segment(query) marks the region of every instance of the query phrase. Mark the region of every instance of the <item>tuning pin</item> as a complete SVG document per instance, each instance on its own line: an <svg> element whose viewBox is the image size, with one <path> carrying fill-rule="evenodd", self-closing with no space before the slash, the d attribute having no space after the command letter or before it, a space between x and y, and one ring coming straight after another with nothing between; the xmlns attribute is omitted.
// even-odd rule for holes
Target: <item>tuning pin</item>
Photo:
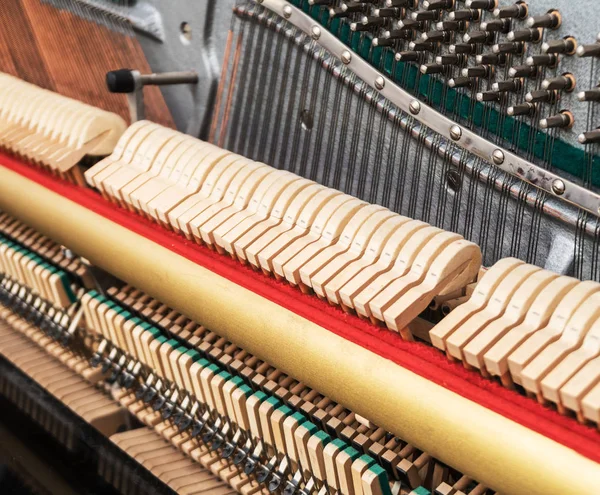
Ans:
<svg viewBox="0 0 600 495"><path fill-rule="evenodd" d="M508 33L511 28L511 21L508 19L493 19L495 20L485 21L480 23L480 29L487 31L492 32Z"/></svg>
<svg viewBox="0 0 600 495"><path fill-rule="evenodd" d="M523 86L523 83L521 79L511 79L513 80L498 81L492 84L492 89L497 92L516 92L521 90Z"/></svg>
<svg viewBox="0 0 600 495"><path fill-rule="evenodd" d="M576 84L576 80L572 74L565 74L560 76L544 80L542 83L542 88L548 90L563 90L569 92L573 90Z"/></svg>
<svg viewBox="0 0 600 495"><path fill-rule="evenodd" d="M350 27L352 31L365 31L373 29L381 26L385 23L385 19L377 17L367 16L363 16L360 23L351 23Z"/></svg>
<svg viewBox="0 0 600 495"><path fill-rule="evenodd" d="M392 30L388 31L384 31L383 38L390 40L396 40L401 39L408 40L413 39L414 33L410 30Z"/></svg>
<svg viewBox="0 0 600 495"><path fill-rule="evenodd" d="M486 77L492 74L492 67L485 65L479 65L481 66L476 66L464 68L461 71L461 75L464 77L477 78Z"/></svg>
<svg viewBox="0 0 600 495"><path fill-rule="evenodd" d="M500 93L499 93L495 91L487 91L483 92L480 92L476 94L477 101L482 102L495 102L500 101Z"/></svg>
<svg viewBox="0 0 600 495"><path fill-rule="evenodd" d="M372 39L372 45L375 47L387 47L395 45L396 41L395 39L383 37L376 37Z"/></svg>
<svg viewBox="0 0 600 495"><path fill-rule="evenodd" d="M452 38L452 33L449 31L430 31L421 35L424 40L433 41L440 43L448 43Z"/></svg>
<svg viewBox="0 0 600 495"><path fill-rule="evenodd" d="M457 54L466 54L464 55L473 54L476 50L476 45L468 43L458 43L449 46L450 53Z"/></svg>
<svg viewBox="0 0 600 495"><path fill-rule="evenodd" d="M527 17L528 13L528 7L526 3L522 2L523 3L516 3L512 5L496 8L493 13L495 17L498 17L503 19L506 18L523 19Z"/></svg>
<svg viewBox="0 0 600 495"><path fill-rule="evenodd" d="M582 144L591 144L600 142L600 128L596 129L591 131L584 132L578 136L578 141Z"/></svg>
<svg viewBox="0 0 600 495"><path fill-rule="evenodd" d="M415 8L417 3L416 0L385 0L385 7L404 7Z"/></svg>
<svg viewBox="0 0 600 495"><path fill-rule="evenodd" d="M471 9L462 9L453 11L448 14L448 19L452 21L479 21L481 17L481 13L479 10Z"/></svg>
<svg viewBox="0 0 600 495"><path fill-rule="evenodd" d="M512 31L507 34L507 38L509 41L528 42L538 42L541 40L542 34L539 29L524 29L522 30Z"/></svg>
<svg viewBox="0 0 600 495"><path fill-rule="evenodd" d="M578 100L584 102L589 102L591 101L596 102L600 101L600 86L592 89L579 92L577 96Z"/></svg>
<svg viewBox="0 0 600 495"><path fill-rule="evenodd" d="M577 47L577 41L572 37L568 37L558 40L553 40L546 42L542 44L542 50L544 53L559 54L573 55L576 51Z"/></svg>
<svg viewBox="0 0 600 495"><path fill-rule="evenodd" d="M472 83L472 79L467 77L460 76L449 79L447 83L449 87L453 88L470 87Z"/></svg>
<svg viewBox="0 0 600 495"><path fill-rule="evenodd" d="M440 15L439 11L433 10L420 10L422 11L411 12L411 19L417 21L437 21Z"/></svg>
<svg viewBox="0 0 600 495"><path fill-rule="evenodd" d="M354 22L350 23L350 30L354 32L357 32L368 31L372 28L367 24L363 24L362 22L358 23L357 22Z"/></svg>
<svg viewBox="0 0 600 495"><path fill-rule="evenodd" d="M391 7L385 7L383 8L378 8L373 10L373 14L374 16L382 18L397 17L401 14L401 10L399 8Z"/></svg>
<svg viewBox="0 0 600 495"><path fill-rule="evenodd" d="M395 55L395 60L399 62L411 62L418 61L419 57L419 53L415 51L405 51L401 52L396 52Z"/></svg>
<svg viewBox="0 0 600 495"><path fill-rule="evenodd" d="M476 62L479 64L502 66L506 63L506 55L502 54L490 53L483 53L485 54L480 54L476 56Z"/></svg>
<svg viewBox="0 0 600 495"><path fill-rule="evenodd" d="M469 43L490 43L494 41L494 33L480 30L481 31L472 31L465 34L463 38L464 42Z"/></svg>
<svg viewBox="0 0 600 495"><path fill-rule="evenodd" d="M525 101L532 103L554 103L558 100L559 96L558 91L537 90L529 92L525 96Z"/></svg>
<svg viewBox="0 0 600 495"><path fill-rule="evenodd" d="M455 0L424 0L423 5L424 8L429 11L434 10L450 9L454 8Z"/></svg>
<svg viewBox="0 0 600 495"><path fill-rule="evenodd" d="M577 48L576 52L579 57L600 57L600 33L596 44L582 45Z"/></svg>
<svg viewBox="0 0 600 495"><path fill-rule="evenodd" d="M517 77L521 78L526 77L535 77L537 74L537 66L520 65L522 66L515 66L510 68L508 73L510 77Z"/></svg>
<svg viewBox="0 0 600 495"><path fill-rule="evenodd" d="M428 41L421 40L417 40L409 43L409 50L420 52L432 52L436 49L436 44Z"/></svg>
<svg viewBox="0 0 600 495"><path fill-rule="evenodd" d="M467 8L474 9L478 9L482 10L493 11L497 6L497 0L466 0L465 5Z"/></svg>
<svg viewBox="0 0 600 495"><path fill-rule="evenodd" d="M342 11L346 13L354 13L361 12L365 13L368 11L369 7L367 3L355 1L351 1L347 2L342 2L341 7Z"/></svg>
<svg viewBox="0 0 600 495"><path fill-rule="evenodd" d="M545 28L554 29L558 28L561 24L562 19L560 13L557 11L551 11L544 15L531 17L526 20L526 25L531 28Z"/></svg>
<svg viewBox="0 0 600 495"><path fill-rule="evenodd" d="M572 113L567 110L564 110L559 113L550 117L545 118L540 120L539 124L541 128L545 129L558 128L569 128L573 126L574 122L574 118Z"/></svg>
<svg viewBox="0 0 600 495"><path fill-rule="evenodd" d="M451 33L444 31L429 31L431 32L424 33L420 36L423 40L435 42L443 42L441 43L449 42L451 38Z"/></svg>
<svg viewBox="0 0 600 495"><path fill-rule="evenodd" d="M531 56L526 59L526 64L530 66L547 67L554 67L557 65L558 59L556 55L552 54L540 54Z"/></svg>
<svg viewBox="0 0 600 495"><path fill-rule="evenodd" d="M446 66L442 65L443 64L431 63L427 63L429 64L424 64L420 66L420 72L425 75L430 74L438 74L444 72Z"/></svg>
<svg viewBox="0 0 600 495"><path fill-rule="evenodd" d="M361 23L365 25L370 25L373 27L378 27L383 25L386 23L386 19L382 17L374 16L363 16L361 19Z"/></svg>
<svg viewBox="0 0 600 495"><path fill-rule="evenodd" d="M436 26L437 29L443 31L449 31L453 32L458 31L464 31L466 28L466 23L458 21L444 20L437 23Z"/></svg>
<svg viewBox="0 0 600 495"><path fill-rule="evenodd" d="M399 20L396 24L397 29L400 30L418 30L423 28L423 23L419 21L416 21L412 19L402 19L404 20Z"/></svg>
<svg viewBox="0 0 600 495"><path fill-rule="evenodd" d="M308 4L312 6L331 6L335 4L335 0L308 0Z"/></svg>
<svg viewBox="0 0 600 495"><path fill-rule="evenodd" d="M342 9L342 7L336 7L334 8L329 9L329 15L331 19L335 19L348 17L352 14Z"/></svg>
<svg viewBox="0 0 600 495"><path fill-rule="evenodd" d="M531 103L524 103L512 106L507 109L507 114L510 116L518 116L533 115L536 109L535 105Z"/></svg>
<svg viewBox="0 0 600 495"><path fill-rule="evenodd" d="M436 63L444 65L450 65L457 66L461 64L465 61L465 58L461 56L456 54L452 54L448 53L449 54L443 54L436 57Z"/></svg>
<svg viewBox="0 0 600 495"><path fill-rule="evenodd" d="M523 53L523 43L519 42L503 42L505 43L500 43L493 45L492 49L494 53L515 54L519 54Z"/></svg>

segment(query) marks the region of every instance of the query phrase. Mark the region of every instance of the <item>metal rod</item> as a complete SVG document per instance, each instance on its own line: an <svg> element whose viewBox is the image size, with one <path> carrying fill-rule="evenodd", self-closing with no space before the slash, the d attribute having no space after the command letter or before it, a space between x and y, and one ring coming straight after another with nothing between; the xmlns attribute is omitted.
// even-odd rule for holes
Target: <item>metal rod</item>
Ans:
<svg viewBox="0 0 600 495"><path fill-rule="evenodd" d="M192 71L183 71L179 72L170 72L162 73L144 74L139 76L142 85L160 85L183 84L197 84L199 79L197 73Z"/></svg>

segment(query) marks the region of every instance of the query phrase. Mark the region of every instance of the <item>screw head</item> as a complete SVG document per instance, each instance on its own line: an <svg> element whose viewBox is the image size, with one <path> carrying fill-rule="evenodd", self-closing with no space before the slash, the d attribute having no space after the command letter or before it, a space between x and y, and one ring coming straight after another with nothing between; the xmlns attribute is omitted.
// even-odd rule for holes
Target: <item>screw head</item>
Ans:
<svg viewBox="0 0 600 495"><path fill-rule="evenodd" d="M503 152L499 149L496 149L492 154L492 159L495 164L500 165L504 162L505 157Z"/></svg>
<svg viewBox="0 0 600 495"><path fill-rule="evenodd" d="M382 76L378 76L375 80L375 87L379 90L383 89L385 85L385 80Z"/></svg>
<svg viewBox="0 0 600 495"><path fill-rule="evenodd" d="M456 141L460 140L462 136L462 129L457 125L453 125L450 129L450 135L453 140Z"/></svg>
<svg viewBox="0 0 600 495"><path fill-rule="evenodd" d="M555 179L552 183L552 191L557 195L562 195L565 193L566 187L565 183L561 180L559 179Z"/></svg>
<svg viewBox="0 0 600 495"><path fill-rule="evenodd" d="M352 58L352 53L347 50L346 50L342 52L341 59L343 63L347 65L348 64L351 62Z"/></svg>
<svg viewBox="0 0 600 495"><path fill-rule="evenodd" d="M321 34L321 29L317 26L313 26L311 30L311 35L314 40L318 40L320 38Z"/></svg>
<svg viewBox="0 0 600 495"><path fill-rule="evenodd" d="M291 6L287 5L283 7L283 14L286 19L289 19L291 16L293 11L292 10Z"/></svg>
<svg viewBox="0 0 600 495"><path fill-rule="evenodd" d="M409 109L410 111L413 115L417 115L420 111L421 109L421 105L419 101L417 100L412 100L409 105Z"/></svg>

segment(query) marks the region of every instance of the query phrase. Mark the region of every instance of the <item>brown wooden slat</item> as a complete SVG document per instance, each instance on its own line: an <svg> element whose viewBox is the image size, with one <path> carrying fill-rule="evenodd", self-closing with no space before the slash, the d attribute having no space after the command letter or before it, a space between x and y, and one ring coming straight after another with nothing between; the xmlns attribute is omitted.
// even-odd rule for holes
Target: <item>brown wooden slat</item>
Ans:
<svg viewBox="0 0 600 495"><path fill-rule="evenodd" d="M36 40L33 27L25 11L23 2L17 0L3 0L0 4L0 23L6 43L2 43L2 51L8 50L11 55L13 65L16 70L16 75L27 81L44 88L54 90L54 86L43 57L40 53L41 49ZM1 59L8 58L4 55Z"/></svg>

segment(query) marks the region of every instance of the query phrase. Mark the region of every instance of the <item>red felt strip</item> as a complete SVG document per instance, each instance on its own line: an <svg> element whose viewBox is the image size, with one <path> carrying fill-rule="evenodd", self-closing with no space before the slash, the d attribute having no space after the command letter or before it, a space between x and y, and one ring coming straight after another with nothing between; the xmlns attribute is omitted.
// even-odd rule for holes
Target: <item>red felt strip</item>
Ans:
<svg viewBox="0 0 600 495"><path fill-rule="evenodd" d="M425 378L576 451L593 461L600 462L600 431L595 428L581 425L572 418L564 416L494 382L483 378L476 372L467 370L457 363L449 362L439 350L422 343L403 341L397 333L376 327L368 322L334 307L312 295L306 295L296 288L255 271L237 261L198 245L138 215L123 209L107 201L94 191L82 188L57 178L41 170L33 168L9 156L0 154L0 163L7 168L180 255L275 303L280 305L312 322L369 350Z"/></svg>

